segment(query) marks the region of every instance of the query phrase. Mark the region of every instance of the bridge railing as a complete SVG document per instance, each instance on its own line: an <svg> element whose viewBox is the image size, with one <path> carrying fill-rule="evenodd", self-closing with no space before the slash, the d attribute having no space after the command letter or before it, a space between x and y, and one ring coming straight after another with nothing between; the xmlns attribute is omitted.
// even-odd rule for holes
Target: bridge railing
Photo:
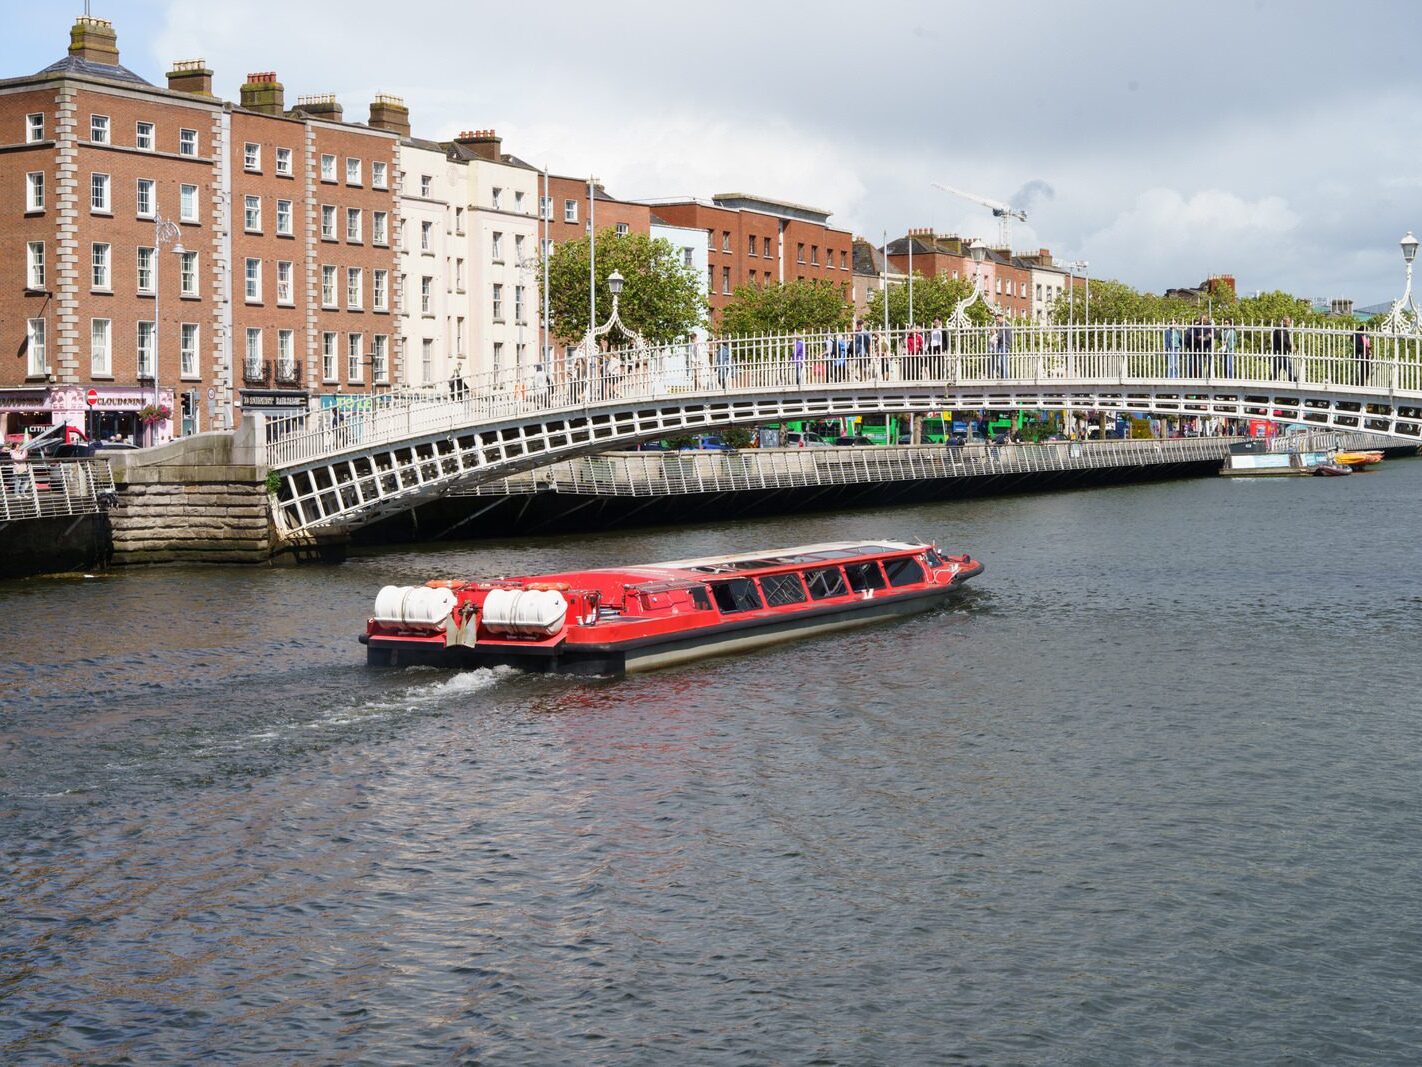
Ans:
<svg viewBox="0 0 1422 1067"><path fill-rule="evenodd" d="M1090 386L1181 383L1182 388L1257 384L1337 387L1369 394L1422 394L1422 338L1369 332L1366 350L1352 329L1255 324L1201 328L1190 325L1108 323L940 329L927 328L727 337L699 343L617 350L543 369L499 370L431 388L399 388L382 394L341 397L336 406L269 421L265 461L281 469L370 446L453 430L526 413L579 412L596 405L723 394L820 392L921 384L934 387L1077 383Z"/></svg>

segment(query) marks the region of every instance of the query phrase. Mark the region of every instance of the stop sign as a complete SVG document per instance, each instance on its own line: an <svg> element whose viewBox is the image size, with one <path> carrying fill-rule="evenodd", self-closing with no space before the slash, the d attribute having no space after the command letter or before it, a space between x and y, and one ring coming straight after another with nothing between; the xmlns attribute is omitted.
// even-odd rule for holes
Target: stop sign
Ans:
<svg viewBox="0 0 1422 1067"><path fill-rule="evenodd" d="M92 407L97 404L98 394L96 389L91 388L87 391L86 400L88 406Z"/></svg>

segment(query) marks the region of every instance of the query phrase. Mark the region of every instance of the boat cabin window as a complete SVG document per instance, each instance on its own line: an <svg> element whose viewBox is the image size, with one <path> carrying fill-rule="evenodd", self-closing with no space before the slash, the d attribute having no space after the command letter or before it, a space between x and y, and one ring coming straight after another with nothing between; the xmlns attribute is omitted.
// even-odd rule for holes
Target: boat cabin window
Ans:
<svg viewBox="0 0 1422 1067"><path fill-rule="evenodd" d="M905 557L896 559L886 560L883 565L890 586L897 587L920 583L924 582L924 572L917 560L911 557Z"/></svg>
<svg viewBox="0 0 1422 1067"><path fill-rule="evenodd" d="M837 567L812 570L804 572L805 581L812 598L817 600L847 595L848 591L842 572Z"/></svg>
<svg viewBox="0 0 1422 1067"><path fill-rule="evenodd" d="M768 606L775 607L805 602L807 598L798 573L785 573L762 576L760 580L761 588Z"/></svg>
<svg viewBox="0 0 1422 1067"><path fill-rule="evenodd" d="M704 586L695 586L690 591L690 597L693 604L696 608L703 610L709 610L711 607L711 600Z"/></svg>
<svg viewBox="0 0 1422 1067"><path fill-rule="evenodd" d="M728 614L758 610L763 607L753 579L739 578L710 584L710 589L717 606L722 614Z"/></svg>
<svg viewBox="0 0 1422 1067"><path fill-rule="evenodd" d="M928 548L925 552L924 557L929 565L935 567L941 566L943 562L942 558L936 550L932 548Z"/></svg>
<svg viewBox="0 0 1422 1067"><path fill-rule="evenodd" d="M866 562L846 564L844 569L851 588L856 592L885 588L885 581L876 561L868 561Z"/></svg>

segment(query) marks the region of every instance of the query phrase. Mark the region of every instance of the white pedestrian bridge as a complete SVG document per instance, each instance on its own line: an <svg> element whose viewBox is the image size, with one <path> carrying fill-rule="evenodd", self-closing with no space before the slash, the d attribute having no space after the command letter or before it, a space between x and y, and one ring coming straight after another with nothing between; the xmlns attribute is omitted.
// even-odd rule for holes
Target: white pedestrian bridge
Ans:
<svg viewBox="0 0 1422 1067"><path fill-rule="evenodd" d="M336 534L447 493L581 455L626 448L643 441L740 425L874 413L928 413L952 410L1045 410L1085 417L1119 412L1297 423L1314 428L1367 432L1422 444L1422 337L1374 332L1362 354L1353 330L1246 325L1200 337L1182 328L1178 347L1163 324L1013 327L1010 338L988 326L945 331L936 350L925 333L903 331L746 337L603 353L586 373L495 375L434 388L342 398L339 406L268 421L263 460L278 477L277 518L286 536Z"/></svg>

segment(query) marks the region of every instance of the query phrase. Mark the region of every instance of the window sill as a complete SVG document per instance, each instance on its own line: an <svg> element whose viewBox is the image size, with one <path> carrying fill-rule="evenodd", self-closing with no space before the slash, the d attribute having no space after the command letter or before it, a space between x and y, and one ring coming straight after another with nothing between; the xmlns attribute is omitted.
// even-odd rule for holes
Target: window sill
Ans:
<svg viewBox="0 0 1422 1067"><path fill-rule="evenodd" d="M363 246L365 241L358 239L353 239L348 237L345 242L347 245L354 246Z"/></svg>
<svg viewBox="0 0 1422 1067"><path fill-rule="evenodd" d="M338 243L336 238L333 236L326 236L324 235L320 237L321 241L325 243Z"/></svg>
<svg viewBox="0 0 1422 1067"><path fill-rule="evenodd" d="M114 381L114 375L110 372L97 372L91 371L90 378L94 381Z"/></svg>
<svg viewBox="0 0 1422 1067"><path fill-rule="evenodd" d="M249 174L261 174L262 172L260 168L256 167L251 167L243 166L244 173Z"/></svg>
<svg viewBox="0 0 1422 1067"><path fill-rule="evenodd" d="M263 231L259 229L250 229L244 228L243 231L244 235L257 236L263 236Z"/></svg>
<svg viewBox="0 0 1422 1067"><path fill-rule="evenodd" d="M194 226L200 226L201 222L197 219L193 218L181 218L179 221L181 225Z"/></svg>
<svg viewBox="0 0 1422 1067"><path fill-rule="evenodd" d="M40 217L44 216L46 212L44 208L30 208L25 211L25 217Z"/></svg>
<svg viewBox="0 0 1422 1067"><path fill-rule="evenodd" d="M421 318L427 320L434 321L437 317L434 313L428 312L421 312ZM494 320L497 322L502 320Z"/></svg>
<svg viewBox="0 0 1422 1067"><path fill-rule="evenodd" d="M371 242L374 247L385 248L389 247L388 241L374 240Z"/></svg>
<svg viewBox="0 0 1422 1067"><path fill-rule="evenodd" d="M91 287L90 291L91 295L104 296L113 296L113 290L109 287Z"/></svg>
<svg viewBox="0 0 1422 1067"><path fill-rule="evenodd" d="M260 307L264 306L263 300L259 298L244 298L244 306L255 307Z"/></svg>
<svg viewBox="0 0 1422 1067"><path fill-rule="evenodd" d="M91 208L91 216L112 218L114 213L110 210L96 209Z"/></svg>
<svg viewBox="0 0 1422 1067"><path fill-rule="evenodd" d="M295 306L294 301L290 300L278 300L276 306L280 308L294 308Z"/></svg>
<svg viewBox="0 0 1422 1067"><path fill-rule="evenodd" d="M274 235L281 239L294 239L295 235L291 232L283 232L279 231Z"/></svg>
<svg viewBox="0 0 1422 1067"><path fill-rule="evenodd" d="M363 184L359 182L354 182L346 181L346 187L351 188L359 189L364 188Z"/></svg>
<svg viewBox="0 0 1422 1067"><path fill-rule="evenodd" d="M201 301L202 299L201 295L197 293L179 293L179 299L185 301Z"/></svg>
<svg viewBox="0 0 1422 1067"><path fill-rule="evenodd" d="M36 374L27 374L25 378L25 382L47 383L50 376L50 372L41 372Z"/></svg>
<svg viewBox="0 0 1422 1067"><path fill-rule="evenodd" d="M201 375L193 374L185 374L180 376L179 380L183 382L200 383L202 379Z"/></svg>
<svg viewBox="0 0 1422 1067"><path fill-rule="evenodd" d="M283 178L290 180L294 179L294 174L289 171L279 171L274 172L276 177Z"/></svg>
<svg viewBox="0 0 1422 1067"><path fill-rule="evenodd" d="M378 307L372 309L372 312L376 314L389 314L389 307Z"/></svg>

